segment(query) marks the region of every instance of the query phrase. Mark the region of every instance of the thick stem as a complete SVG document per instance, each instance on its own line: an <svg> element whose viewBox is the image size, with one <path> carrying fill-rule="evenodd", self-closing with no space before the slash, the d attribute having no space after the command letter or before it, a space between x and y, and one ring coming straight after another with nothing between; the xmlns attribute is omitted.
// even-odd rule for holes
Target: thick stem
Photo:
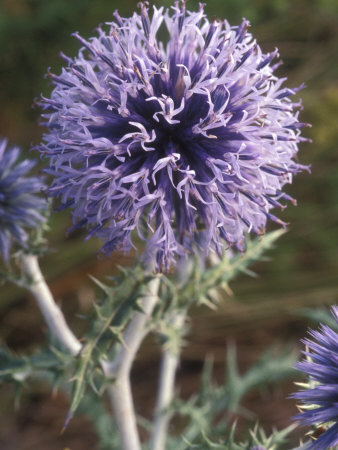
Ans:
<svg viewBox="0 0 338 450"><path fill-rule="evenodd" d="M138 432L136 419L132 394L129 376L122 374L113 381L113 384L109 386L108 390L118 428L120 433L121 443L121 450L141 450L141 445Z"/></svg>
<svg viewBox="0 0 338 450"><path fill-rule="evenodd" d="M109 388L109 393L117 423L120 433L122 446L120 450L140 450L141 446L137 426L130 383L130 370L137 352L147 332L146 325L158 300L159 278L155 278L149 283L146 295L141 300L140 305L143 312L136 311L133 316L123 335L123 345L121 345L115 358L111 363L103 362L103 368L107 377L111 378L113 382Z"/></svg>
<svg viewBox="0 0 338 450"><path fill-rule="evenodd" d="M82 346L68 326L62 313L58 306L57 306L40 270L37 256L29 254L22 254L20 258L21 267L23 271L29 279L29 284L28 288L34 297L44 318L50 332L70 353L74 355L78 354Z"/></svg>
<svg viewBox="0 0 338 450"><path fill-rule="evenodd" d="M159 278L158 277L149 282L147 293L139 302L143 312L135 312L123 335L123 343L118 350L116 357L110 364L102 360L102 367L106 376L112 379L114 383L108 388L121 438L122 450L141 450L141 446L137 428L135 413L130 382L130 370L137 352L147 332L146 325L158 300ZM37 257L29 254L22 254L20 258L21 267L29 281L28 288L33 295L43 315L50 332L68 351L74 355L78 354L83 347L69 328L61 311L56 304L40 270Z"/></svg>
<svg viewBox="0 0 338 450"><path fill-rule="evenodd" d="M165 347L162 352L158 391L153 427L153 432L151 438L150 450L164 450L171 415L167 410L171 403L174 395L175 379L176 372L179 362L179 348L173 349L169 347ZM185 319L185 313L181 313L176 315L173 320L173 326L179 331L183 326Z"/></svg>

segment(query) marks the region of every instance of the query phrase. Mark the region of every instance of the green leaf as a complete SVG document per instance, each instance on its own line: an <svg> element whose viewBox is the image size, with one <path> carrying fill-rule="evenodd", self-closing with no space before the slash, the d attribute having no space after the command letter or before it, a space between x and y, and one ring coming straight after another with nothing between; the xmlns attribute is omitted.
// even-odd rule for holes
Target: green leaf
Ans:
<svg viewBox="0 0 338 450"><path fill-rule="evenodd" d="M101 363L113 345L117 343L123 343L123 331L133 312L141 310L138 302L139 298L143 295L145 287L152 277L145 274L140 266L135 266L134 268L121 270L120 276L116 280L116 286L107 286L94 278L91 279L99 286L104 295L100 302L96 304L94 309L95 313L91 326L84 338L84 344L82 349L76 359L74 375L71 380L73 387L69 412L64 426L66 427L77 409L86 391L87 386L91 386L96 391L101 390L94 383L94 374L102 373L102 379L104 378L101 367Z"/></svg>
<svg viewBox="0 0 338 450"><path fill-rule="evenodd" d="M218 442L211 440L203 430L201 434L202 438L202 442L198 444L193 444L183 437L183 440L186 445L185 449L194 449L205 450L209 449L236 450L251 450L253 446L262 446L266 450L277 450L280 445L284 444L288 436L294 429L297 425L292 425L280 431L275 431L269 436L266 435L263 429L257 426L254 429L249 431L250 435L249 439L243 442L235 443L235 426L233 426L226 440Z"/></svg>
<svg viewBox="0 0 338 450"><path fill-rule="evenodd" d="M115 422L105 407L104 402L102 402L102 398L98 397L94 392L88 392L83 398L79 407L79 412L90 418L93 424L98 437L100 450L117 450L121 448L121 445L118 431Z"/></svg>
<svg viewBox="0 0 338 450"><path fill-rule="evenodd" d="M199 260L195 258L191 276L185 282L181 283L173 276L171 281L168 277L163 277L162 284L165 282L168 288L167 301L172 305L178 303L185 306L195 303L213 308L218 304L222 296L217 292L221 289L229 294L229 282L242 273L255 277L257 275L248 268L255 262L263 259L263 254L272 247L276 240L284 234L285 230L281 229L268 233L262 237L254 239L247 238L247 247L245 252L241 253L235 253L230 259L225 252L222 259L217 263L208 268L201 267ZM165 294L162 298L166 298Z"/></svg>
<svg viewBox="0 0 338 450"><path fill-rule="evenodd" d="M173 444L172 448L176 450L185 450L185 448L212 448L204 436L212 437L212 444L221 445L227 449L245 449L250 448L249 443L253 446L264 441L266 447L270 443L272 449L276 442L282 441L287 432L277 432L268 437L265 436L263 430L257 429L244 444L236 444L229 433L229 411L240 413L243 411L240 405L243 396L252 390L267 385L267 382L276 383L294 373L293 364L296 356L286 350L278 355L273 349L267 352L245 373L241 375L237 367L236 351L234 346L229 346L226 359L224 381L220 386L212 382L212 362L207 360L202 375L200 391L187 401L176 399L171 406L171 413L186 416L187 424L182 433L186 441L198 447L187 447L184 442ZM227 435L227 440L223 441Z"/></svg>

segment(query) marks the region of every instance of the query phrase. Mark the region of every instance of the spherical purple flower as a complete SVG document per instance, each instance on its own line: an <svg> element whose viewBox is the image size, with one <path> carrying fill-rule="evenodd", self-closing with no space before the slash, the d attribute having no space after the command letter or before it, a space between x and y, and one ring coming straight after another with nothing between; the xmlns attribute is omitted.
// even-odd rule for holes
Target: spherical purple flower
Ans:
<svg viewBox="0 0 338 450"><path fill-rule="evenodd" d="M295 419L299 419L306 425L313 425L318 429L323 426L322 434L314 442L308 449L325 450L338 447L338 334L329 327L322 325L320 331L310 330L310 334L314 340L306 339L302 342L307 346L307 350L303 352L305 356L304 360L296 365L297 369L305 373L309 378L309 388L293 394L293 398L301 400L303 404L301 407L304 411L297 415ZM332 313L338 324L338 306L332 307Z"/></svg>
<svg viewBox="0 0 338 450"><path fill-rule="evenodd" d="M36 177L26 175L36 163L30 160L25 160L17 163L20 153L19 147L7 148L7 140L0 138L0 253L4 260L8 262L12 241L16 242L20 247L27 247L28 235L26 229L38 227L45 219L41 214L46 207L46 200L35 195L38 192L44 187L42 182Z"/></svg>
<svg viewBox="0 0 338 450"><path fill-rule="evenodd" d="M269 212L272 207L283 208L282 200L295 201L282 191L283 186L292 181L292 176L305 168L294 161L301 140L297 109L301 106L288 98L299 90L282 87L285 79L274 76L276 52L264 54L248 30L249 24L245 19L239 27L232 27L225 21L208 21L201 5L198 12L185 11L185 2L177 2L171 11L155 7L151 19L146 4L140 4L140 13L124 19L114 12L115 21L108 24L108 31L98 28L98 36L87 41L75 33L82 46L75 59L63 56L67 64L60 75L50 74L54 89L50 98L42 98L44 123L50 129L38 149L51 160L49 172L55 177L48 194L60 197L63 205L73 209L74 223L91 229L90 235L98 235L105 241L104 249L109 252L119 247L127 250L133 245L131 235L134 229L146 244L144 259L152 261L158 270L168 270L176 256L184 256L197 248L206 256L212 249L219 253L232 244L242 250L245 244L245 232L263 233L268 219L284 224ZM170 36L165 44L156 39L160 28Z"/></svg>

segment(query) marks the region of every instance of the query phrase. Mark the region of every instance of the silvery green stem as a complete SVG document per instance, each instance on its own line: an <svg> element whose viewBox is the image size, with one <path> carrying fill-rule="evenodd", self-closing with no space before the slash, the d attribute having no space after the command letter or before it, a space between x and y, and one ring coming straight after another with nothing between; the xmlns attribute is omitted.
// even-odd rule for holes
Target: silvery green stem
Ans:
<svg viewBox="0 0 338 450"><path fill-rule="evenodd" d="M141 450L140 438L138 433L131 387L129 376L123 373L118 375L111 386L109 386L108 390L120 435L121 443L121 450Z"/></svg>
<svg viewBox="0 0 338 450"><path fill-rule="evenodd" d="M149 284L145 296L139 301L143 312L136 311L133 316L123 335L123 345L121 345L115 358L111 363L103 362L103 368L106 376L112 379L112 383L109 388L109 393L120 434L121 440L121 450L140 450L141 446L138 432L130 382L130 373L131 367L137 352L147 332L147 323L158 300L159 278L154 278Z"/></svg>
<svg viewBox="0 0 338 450"><path fill-rule="evenodd" d="M176 372L179 362L179 345L175 349L165 346L162 352L158 391L153 427L150 446L151 450L164 450L166 441L171 414L167 410L171 403L174 395L175 379ZM172 325L179 331L183 326L185 318L185 313L179 313L173 318Z"/></svg>
<svg viewBox="0 0 338 450"><path fill-rule="evenodd" d="M20 262L22 270L28 278L29 282L28 288L33 295L44 318L50 332L70 353L74 355L78 354L82 346L68 326L60 309L55 302L48 286L45 281L40 269L37 256L30 254L22 254L20 257Z"/></svg>

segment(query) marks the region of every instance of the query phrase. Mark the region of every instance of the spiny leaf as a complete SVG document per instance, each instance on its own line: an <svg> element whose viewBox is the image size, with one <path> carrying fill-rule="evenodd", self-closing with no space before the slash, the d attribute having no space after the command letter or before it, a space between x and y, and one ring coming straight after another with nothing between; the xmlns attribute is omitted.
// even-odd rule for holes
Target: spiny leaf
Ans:
<svg viewBox="0 0 338 450"><path fill-rule="evenodd" d="M117 428L110 414L106 409L102 399L93 392L88 392L84 397L79 407L80 414L84 414L90 418L93 424L99 440L99 446L100 450L116 450L122 447L121 445Z"/></svg>
<svg viewBox="0 0 338 450"><path fill-rule="evenodd" d="M229 346L227 353L227 359L224 380L224 384L218 385L212 382L212 365L208 363L203 372L200 392L187 401L181 402L177 400L173 403L171 412L188 416L188 423L183 432L186 440L194 444L201 444L200 449L209 448L203 439L201 432L202 428L206 436L211 437L214 444L223 445L225 449L249 449L248 445L251 441L251 446L264 441L266 446L270 442L272 446L283 439L287 432L276 432L267 438L262 431L255 430L254 434L255 438L241 444L235 444L230 438L224 439L228 433L229 411L234 411L241 413L240 401L247 392L253 389L266 384L267 380L275 383L293 372L292 366L296 357L287 351L279 355L275 355L272 351L265 353L247 372L242 375L238 372L235 346ZM175 450L186 450L184 446L178 445ZM217 442L217 438L222 440Z"/></svg>
<svg viewBox="0 0 338 450"><path fill-rule="evenodd" d="M217 442L214 442L203 430L201 434L202 441L198 444L191 443L190 441L183 436L183 440L187 445L186 449L195 449L204 450L208 449L237 450L250 450L255 446L261 446L266 450L277 450L280 445L284 443L287 437L296 426L292 425L280 431L275 431L269 436L266 435L263 429L257 426L254 429L249 431L250 435L249 439L243 442L235 443L235 426L232 427L230 432L225 440Z"/></svg>
<svg viewBox="0 0 338 450"><path fill-rule="evenodd" d="M113 293L114 289L110 286L107 285L103 283L99 280L90 274L88 275L91 280L105 293L107 297L111 297Z"/></svg>
<svg viewBox="0 0 338 450"><path fill-rule="evenodd" d="M55 375L59 373L69 364L70 360L69 355L59 352L52 348L44 349L38 353L28 356L18 356L4 348L0 348L0 381L8 381L21 382L25 380L26 378L39 372L48 372Z"/></svg>
<svg viewBox="0 0 338 450"><path fill-rule="evenodd" d="M118 342L124 345L123 336L122 330L123 332L123 326L110 326L109 329L113 336L117 341Z"/></svg>
<svg viewBox="0 0 338 450"><path fill-rule="evenodd" d="M204 289L210 288L214 284L218 284L220 281L227 282L234 278L237 274L246 270L249 265L256 261L259 261L264 252L272 247L274 242L286 232L283 230L277 230L267 234L264 237L253 240L247 240L247 250L242 254L238 254L229 260L226 255L220 262L219 264L204 272L201 283Z"/></svg>
<svg viewBox="0 0 338 450"><path fill-rule="evenodd" d="M229 282L241 272L254 277L257 275L248 267L254 262L262 259L264 252L271 248L276 240L286 232L283 230L276 230L261 237L253 240L247 239L247 248L245 252L240 254L236 254L230 258L225 253L222 259L211 267L207 269L201 266L200 261L195 257L191 275L189 279L180 282L179 277L162 276L161 283L161 295L162 301L160 306L156 308L154 315L164 315L168 310L176 305L183 305L187 307L192 304L205 305L213 309L217 306L221 298L219 291L221 288L229 292Z"/></svg>
<svg viewBox="0 0 338 450"><path fill-rule="evenodd" d="M171 291L176 292L175 299L180 301L181 304L188 305L193 303L204 304L212 308L219 303L219 296L215 295L215 290L221 288L229 289L228 283L239 274L244 273L253 276L257 275L248 268L251 264L262 259L264 252L271 248L276 240L286 232L283 230L277 230L266 234L260 238L253 239L247 238L247 248L245 252L236 254L229 258L226 253L220 261L209 268L202 267L197 257L195 259L191 276L185 283L181 284L176 280L176 284L172 282L168 281L168 277L162 277L169 287ZM169 299L170 304L172 304L171 300Z"/></svg>
<svg viewBox="0 0 338 450"><path fill-rule="evenodd" d="M106 296L99 305L95 306L96 317L84 339L85 343L80 353L77 358L75 372L72 378L73 386L73 390L71 398L71 403L65 426L67 425L77 409L86 390L86 386L92 383L91 373L100 367L102 358L105 357L110 348L114 343L123 342L122 332L133 311L141 309L138 304L138 300L143 294L144 286L152 276L145 275L143 270L138 266L131 269L124 269L121 275L121 282L117 285L109 288L99 281L98 283Z"/></svg>

